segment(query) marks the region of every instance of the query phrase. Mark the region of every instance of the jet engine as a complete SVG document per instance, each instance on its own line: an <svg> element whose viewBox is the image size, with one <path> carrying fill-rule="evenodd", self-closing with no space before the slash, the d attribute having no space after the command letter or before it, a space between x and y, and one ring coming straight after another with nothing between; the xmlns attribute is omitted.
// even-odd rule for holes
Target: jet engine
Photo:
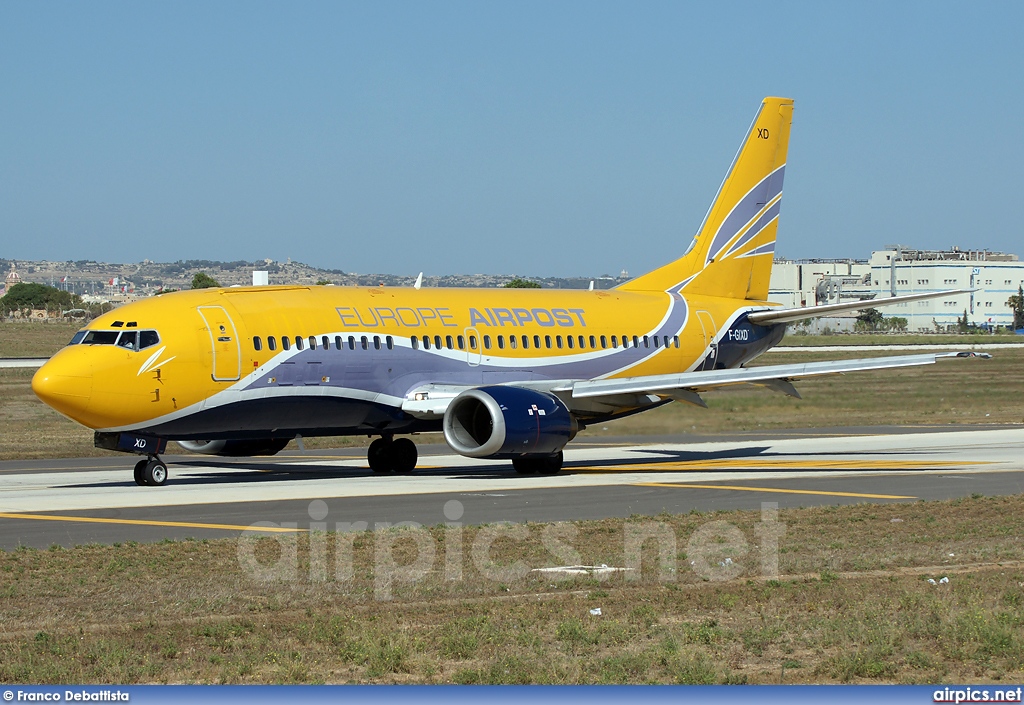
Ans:
<svg viewBox="0 0 1024 705"><path fill-rule="evenodd" d="M451 448L464 456L494 459L514 459L535 456L550 456L558 453L576 435L578 424L564 403L553 394L512 386L487 386L464 391L449 404L443 420L443 430L446 441Z"/></svg>
<svg viewBox="0 0 1024 705"><path fill-rule="evenodd" d="M270 455L274 455L283 449L288 443L288 439L220 440L176 441L184 448L192 452L211 455L234 457Z"/></svg>

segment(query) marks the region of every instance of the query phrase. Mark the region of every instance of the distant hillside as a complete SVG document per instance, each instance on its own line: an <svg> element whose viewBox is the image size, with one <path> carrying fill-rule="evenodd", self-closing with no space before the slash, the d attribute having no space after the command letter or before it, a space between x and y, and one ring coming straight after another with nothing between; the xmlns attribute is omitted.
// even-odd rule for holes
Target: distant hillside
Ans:
<svg viewBox="0 0 1024 705"><path fill-rule="evenodd" d="M22 281L49 284L81 295L110 293L113 289L112 280L116 280L117 286L144 296L165 289L188 289L195 273L204 271L224 286L251 284L253 270L269 271L270 284L313 284L324 281L341 286L412 286L418 273L397 274L356 274L334 269L322 269L297 262L279 262L268 260L256 262L239 261L227 262L204 260L190 260L165 263L146 261L135 264L104 263L87 260L61 262L0 259L0 272L10 272L12 263ZM522 274L478 274L472 275L424 276L423 287L500 287L517 277L532 279L546 288L585 289L593 279L596 289L609 289L626 279L607 275L580 278L532 277Z"/></svg>

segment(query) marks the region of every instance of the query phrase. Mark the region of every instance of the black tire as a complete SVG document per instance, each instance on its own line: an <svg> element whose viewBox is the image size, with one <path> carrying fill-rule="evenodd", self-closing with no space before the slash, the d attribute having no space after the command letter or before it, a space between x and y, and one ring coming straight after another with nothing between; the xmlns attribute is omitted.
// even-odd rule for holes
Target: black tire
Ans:
<svg viewBox="0 0 1024 705"><path fill-rule="evenodd" d="M374 473L388 473L392 471L392 443L382 438L378 438L372 442L368 448L367 455L368 464Z"/></svg>
<svg viewBox="0 0 1024 705"><path fill-rule="evenodd" d="M530 474L534 474L538 471L536 459L535 458L523 458L516 458L511 461L516 472L516 473L525 475Z"/></svg>
<svg viewBox="0 0 1024 705"><path fill-rule="evenodd" d="M537 472L542 475L552 475L556 474L561 470L563 463L563 454L560 450L558 453L551 456L538 459L537 468Z"/></svg>
<svg viewBox="0 0 1024 705"><path fill-rule="evenodd" d="M161 460L152 460L146 463L143 472L143 477L147 485L152 486L161 486L165 484L168 476L168 471L166 466Z"/></svg>
<svg viewBox="0 0 1024 705"><path fill-rule="evenodd" d="M391 465L394 472L398 474L409 474L414 470L418 459L418 451L414 442L407 438L398 438L391 445Z"/></svg>
<svg viewBox="0 0 1024 705"><path fill-rule="evenodd" d="M136 484L140 486L144 486L147 484L145 480L144 473L145 468L149 460L142 459L134 466L134 479Z"/></svg>

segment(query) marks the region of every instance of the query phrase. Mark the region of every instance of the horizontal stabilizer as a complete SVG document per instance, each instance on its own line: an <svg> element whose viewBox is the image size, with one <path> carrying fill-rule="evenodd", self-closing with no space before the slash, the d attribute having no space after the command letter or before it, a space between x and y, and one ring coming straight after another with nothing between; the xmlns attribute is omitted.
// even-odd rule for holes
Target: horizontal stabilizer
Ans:
<svg viewBox="0 0 1024 705"><path fill-rule="evenodd" d="M918 294L913 294L835 304L788 309L777 309L755 312L748 314L748 319L753 323L760 325L789 322L811 318L821 317L840 312L862 310L922 300L939 298L958 294L969 293L977 290L971 289L958 289Z"/></svg>

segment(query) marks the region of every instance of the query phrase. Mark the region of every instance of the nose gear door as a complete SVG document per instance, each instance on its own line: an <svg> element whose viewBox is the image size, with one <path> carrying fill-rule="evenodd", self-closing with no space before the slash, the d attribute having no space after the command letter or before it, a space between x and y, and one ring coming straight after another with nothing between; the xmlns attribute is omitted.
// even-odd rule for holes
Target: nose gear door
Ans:
<svg viewBox="0 0 1024 705"><path fill-rule="evenodd" d="M241 364L241 351L236 328L228 312L222 306L202 306L197 309L204 321L209 334L212 348L212 380L217 381L236 381L240 378Z"/></svg>

